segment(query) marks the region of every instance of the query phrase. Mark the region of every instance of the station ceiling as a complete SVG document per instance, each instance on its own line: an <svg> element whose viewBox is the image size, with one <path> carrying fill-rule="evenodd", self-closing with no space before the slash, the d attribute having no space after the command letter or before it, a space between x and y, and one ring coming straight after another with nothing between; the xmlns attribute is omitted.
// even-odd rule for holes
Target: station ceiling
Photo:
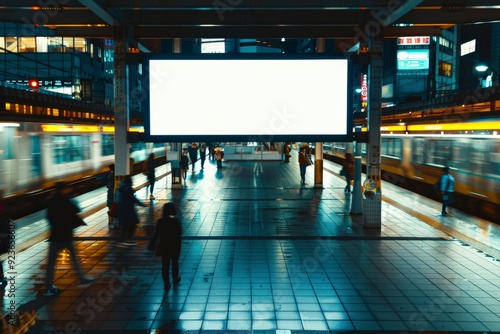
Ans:
<svg viewBox="0 0 500 334"><path fill-rule="evenodd" d="M161 39L184 38L337 38L359 41L377 35L387 38L401 36L439 35L441 30L457 24L491 23L500 21L500 0L2 0L0 4L0 21L48 27L57 36L69 36L95 38L115 38L118 25L125 28L131 39L146 46Z"/></svg>

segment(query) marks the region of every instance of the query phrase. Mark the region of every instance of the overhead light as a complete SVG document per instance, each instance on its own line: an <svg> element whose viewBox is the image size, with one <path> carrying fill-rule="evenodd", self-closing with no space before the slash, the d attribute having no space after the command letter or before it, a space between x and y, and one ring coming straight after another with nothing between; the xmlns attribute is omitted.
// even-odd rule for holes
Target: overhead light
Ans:
<svg viewBox="0 0 500 334"><path fill-rule="evenodd" d="M488 70L489 67L487 65L481 64L476 66L475 67L476 71L481 72L486 72L484 71Z"/></svg>

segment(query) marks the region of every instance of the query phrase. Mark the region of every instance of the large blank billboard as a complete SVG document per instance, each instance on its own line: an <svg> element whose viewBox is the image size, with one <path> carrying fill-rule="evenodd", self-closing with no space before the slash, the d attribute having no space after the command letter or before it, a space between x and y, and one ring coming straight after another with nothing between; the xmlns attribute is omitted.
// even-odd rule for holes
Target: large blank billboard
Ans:
<svg viewBox="0 0 500 334"><path fill-rule="evenodd" d="M185 55L172 55L162 58L152 56L145 61L145 75L149 86L145 110L145 140L155 142L226 141L352 141L352 90L348 60L323 57L309 58L286 58L281 55L275 56L206 55L187 59Z"/></svg>

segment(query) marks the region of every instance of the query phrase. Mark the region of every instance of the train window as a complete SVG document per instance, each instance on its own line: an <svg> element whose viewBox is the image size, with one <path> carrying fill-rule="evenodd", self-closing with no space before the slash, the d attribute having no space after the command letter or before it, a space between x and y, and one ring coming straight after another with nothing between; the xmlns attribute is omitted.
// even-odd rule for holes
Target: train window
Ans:
<svg viewBox="0 0 500 334"><path fill-rule="evenodd" d="M53 151L53 155L54 163L57 164L67 163L76 161L87 160L90 158L90 136L82 136L74 135L72 136L51 136L51 142Z"/></svg>
<svg viewBox="0 0 500 334"><path fill-rule="evenodd" d="M415 138L412 142L412 162L416 164L424 164L425 162L425 154L424 156L425 148L425 140L422 138Z"/></svg>
<svg viewBox="0 0 500 334"><path fill-rule="evenodd" d="M430 164L444 166L449 166L451 161L453 161L452 156L452 149L453 140L437 140L431 139L425 142L425 163Z"/></svg>
<svg viewBox="0 0 500 334"><path fill-rule="evenodd" d="M477 174L483 174L488 173L488 166L487 162L488 160L488 156L491 150L489 145L489 141L482 139L478 139L474 140L471 140L470 150L469 154L468 159L470 163L470 172Z"/></svg>
<svg viewBox="0 0 500 334"><path fill-rule="evenodd" d="M381 148L381 153L382 155L391 157L396 158L402 158L402 140L399 138L382 138L381 143L382 147Z"/></svg>
<svg viewBox="0 0 500 334"><path fill-rule="evenodd" d="M114 135L111 135L105 134L103 135L102 136L101 147L101 151L103 156L109 156L114 154Z"/></svg>
<svg viewBox="0 0 500 334"><path fill-rule="evenodd" d="M2 131L0 131L0 160L11 160L15 158L14 153L15 153L14 146L14 139L16 136L17 129L9 127L2 127Z"/></svg>

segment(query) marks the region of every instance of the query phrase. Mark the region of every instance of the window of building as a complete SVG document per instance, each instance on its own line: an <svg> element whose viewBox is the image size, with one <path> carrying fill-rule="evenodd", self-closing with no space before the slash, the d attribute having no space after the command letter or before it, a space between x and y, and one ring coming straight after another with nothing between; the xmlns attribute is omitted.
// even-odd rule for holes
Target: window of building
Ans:
<svg viewBox="0 0 500 334"><path fill-rule="evenodd" d="M36 38L36 48L37 52L48 52L48 44L49 40L48 37L43 36L39 36L37 37Z"/></svg>
<svg viewBox="0 0 500 334"><path fill-rule="evenodd" d="M439 75L448 77L452 77L452 71L453 67L451 63L445 62L443 61L439 61Z"/></svg>
<svg viewBox="0 0 500 334"><path fill-rule="evenodd" d="M18 38L16 37L5 37L5 49L9 52L13 52L17 53L18 51Z"/></svg>
<svg viewBox="0 0 500 334"><path fill-rule="evenodd" d="M451 55L453 56L454 52L454 45L453 41L451 41L445 38L441 37L440 37L438 42L439 46L439 51L446 54Z"/></svg>
<svg viewBox="0 0 500 334"><path fill-rule="evenodd" d="M72 51L86 52L86 42L85 38L77 37L64 37L64 45L66 46L67 50L71 52Z"/></svg>
<svg viewBox="0 0 500 334"><path fill-rule="evenodd" d="M48 50L50 52L63 52L65 51L65 47L63 43L63 38L61 37L50 37L49 41Z"/></svg>
<svg viewBox="0 0 500 334"><path fill-rule="evenodd" d="M35 52L36 50L36 44L35 37L19 37L19 52Z"/></svg>
<svg viewBox="0 0 500 334"><path fill-rule="evenodd" d="M4 53L5 51L5 38L0 36L0 53Z"/></svg>

